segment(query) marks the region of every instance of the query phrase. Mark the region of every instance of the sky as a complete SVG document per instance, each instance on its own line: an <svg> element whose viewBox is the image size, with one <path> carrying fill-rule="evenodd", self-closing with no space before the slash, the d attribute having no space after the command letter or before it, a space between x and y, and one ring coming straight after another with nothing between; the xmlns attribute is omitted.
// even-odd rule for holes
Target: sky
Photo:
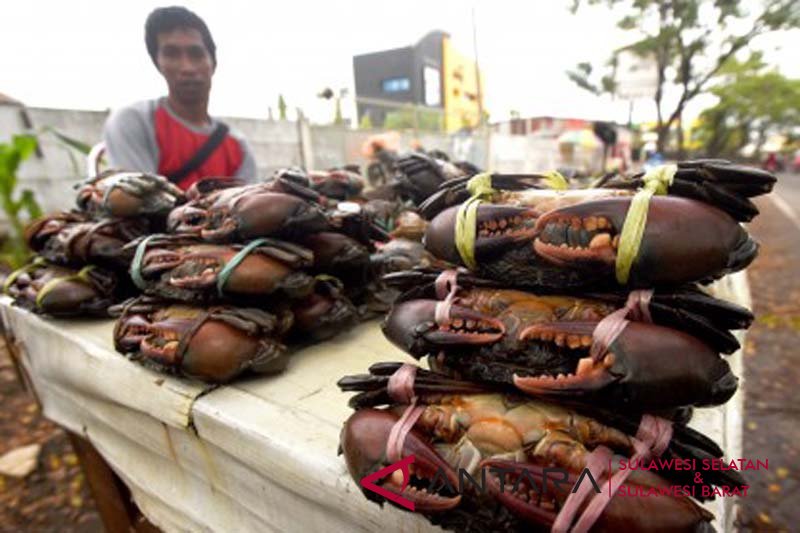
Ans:
<svg viewBox="0 0 800 533"><path fill-rule="evenodd" d="M612 50L630 42L631 36L614 25L620 14L604 6L586 8L573 15L567 9L572 0L490 0L310 1L184 0L183 4L205 19L218 46L218 63L210 105L213 115L267 118L270 106L276 111L278 95L282 93L291 111L298 106L315 122L327 122L333 117L332 103L316 96L324 87L353 89L352 56L412 44L433 28L449 32L457 49L468 56L475 56L471 14L475 12L478 58L485 82L485 104L492 121L508 119L513 109L523 116L547 115L628 122L629 102L593 95L576 87L564 73L583 60L597 65L607 60ZM143 23L151 9L171 2L145 0L129 1L101 0L3 2L3 29L0 35L0 91L31 106L102 110L165 94L166 86L147 55L143 38ZM800 45L800 32L764 37L753 43L787 76L800 77L800 65L796 55ZM632 114L635 122L655 119L652 100L635 100ZM709 96L694 103L688 110L689 117L714 101ZM344 107L345 118L355 113L352 104Z"/></svg>

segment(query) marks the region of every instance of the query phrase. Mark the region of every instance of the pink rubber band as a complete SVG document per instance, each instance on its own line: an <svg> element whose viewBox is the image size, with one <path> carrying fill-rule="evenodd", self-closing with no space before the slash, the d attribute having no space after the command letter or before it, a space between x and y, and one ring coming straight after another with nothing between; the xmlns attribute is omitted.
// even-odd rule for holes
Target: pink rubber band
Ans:
<svg viewBox="0 0 800 533"><path fill-rule="evenodd" d="M632 320L642 322L652 323L652 319L649 310L649 304L653 294L653 290L635 290L630 293L625 305L625 308L630 310L629 316Z"/></svg>
<svg viewBox="0 0 800 533"><path fill-rule="evenodd" d="M417 398L414 398L411 403L397 422L392 428L387 443L387 459L391 462L399 461L402 457L402 452L405 439L425 409L425 407L416 405Z"/></svg>
<svg viewBox="0 0 800 533"><path fill-rule="evenodd" d="M623 332L629 321L625 318L629 312L627 308L622 308L604 317L596 326L592 334L593 341L590 350L590 355L594 361L600 361L607 353L610 346L618 337Z"/></svg>
<svg viewBox="0 0 800 533"><path fill-rule="evenodd" d="M653 290L637 290L630 293L624 306L603 318L595 328L592 335L593 341L590 350L590 355L594 361L599 361L605 356L610 346L624 330L629 322L628 318L637 321L652 322L651 316L649 312L649 303L653 293Z"/></svg>
<svg viewBox="0 0 800 533"><path fill-rule="evenodd" d="M673 433L673 427L672 422L662 418L646 414L642 418L633 442L636 452L631 461L648 460L652 455L661 456L668 446ZM596 495L589 503L573 528L573 533L584 533L589 531L596 521L602 514L619 488L631 474L632 469L619 470L609 479L609 490Z"/></svg>
<svg viewBox="0 0 800 533"><path fill-rule="evenodd" d="M671 421L653 415L645 414L642 418L636 434L636 439L646 444L650 452L656 456L661 456L669 445L673 434L673 426Z"/></svg>
<svg viewBox="0 0 800 533"><path fill-rule="evenodd" d="M405 363L398 368L390 377L388 382L387 389L388 393L393 400L399 403L409 404L415 397L413 387L415 378L418 367L411 364Z"/></svg>
<svg viewBox="0 0 800 533"><path fill-rule="evenodd" d="M455 300L455 293L451 292L444 301L437 302L434 315L435 320L438 325L443 325L449 322L450 315L450 311Z"/></svg>
<svg viewBox="0 0 800 533"><path fill-rule="evenodd" d="M458 271L454 269L449 269L441 272L434 283L436 292L437 298L441 300L445 299L449 294L457 290L457 281Z"/></svg>
<svg viewBox="0 0 800 533"><path fill-rule="evenodd" d="M407 363L402 365L390 376L387 388L388 393L392 399L400 403L409 403L403 414L393 426L390 432L386 447L387 459L391 462L395 462L401 459L404 442L408 433L413 427L425 409L425 407L416 405L417 399L414 393L414 381L418 367Z"/></svg>
<svg viewBox="0 0 800 533"><path fill-rule="evenodd" d="M590 495L591 485L587 483L582 483L575 492L570 493L558 514L551 529L551 533L567 533L575 515L586 498ZM601 479L610 465L610 461L613 455L610 449L603 446L598 446L595 450L590 453L586 461L586 465L595 480Z"/></svg>

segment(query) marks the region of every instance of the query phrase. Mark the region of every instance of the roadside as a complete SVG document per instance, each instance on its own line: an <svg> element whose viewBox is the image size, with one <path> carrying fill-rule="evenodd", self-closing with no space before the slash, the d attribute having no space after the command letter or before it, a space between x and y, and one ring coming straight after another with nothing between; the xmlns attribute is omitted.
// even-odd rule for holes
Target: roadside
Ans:
<svg viewBox="0 0 800 533"><path fill-rule="evenodd" d="M28 476L22 479L0 475L0 531L50 531L88 533L102 532L103 528L76 457L65 433L42 416L32 396L24 391L18 380L4 341L0 340L0 398L2 405L0 412L0 456L13 449L32 444L42 445L36 467Z"/></svg>
<svg viewBox="0 0 800 533"><path fill-rule="evenodd" d="M743 453L746 458L769 459L769 471L750 472L748 477L751 487L747 497L740 499L739 525L742 531L795 531L800 519L800 399L797 393L800 377L798 347L800 343L800 225L795 224L790 213L796 214L800 204L800 175L782 176L776 191L778 203L767 197L756 201L762 213L748 228L761 245L760 254L749 270L754 312L758 318L748 333L744 353L745 392Z"/></svg>

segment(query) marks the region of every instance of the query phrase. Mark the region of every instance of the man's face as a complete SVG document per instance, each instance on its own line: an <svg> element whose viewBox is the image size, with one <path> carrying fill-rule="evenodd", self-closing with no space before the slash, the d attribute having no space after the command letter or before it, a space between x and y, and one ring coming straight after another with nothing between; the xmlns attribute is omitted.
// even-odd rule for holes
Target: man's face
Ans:
<svg viewBox="0 0 800 533"><path fill-rule="evenodd" d="M167 81L170 94L174 96L180 101L188 104L206 100L210 91L211 81L215 66L210 55L203 42L201 34L198 30L186 28L178 28L172 31L158 34L157 39L158 44L157 63L160 71Z"/></svg>

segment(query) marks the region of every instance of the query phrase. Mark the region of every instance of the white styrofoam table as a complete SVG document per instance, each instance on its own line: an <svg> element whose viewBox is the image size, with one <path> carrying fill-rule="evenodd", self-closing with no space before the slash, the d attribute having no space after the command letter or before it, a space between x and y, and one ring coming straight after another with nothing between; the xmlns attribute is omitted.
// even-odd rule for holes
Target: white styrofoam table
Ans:
<svg viewBox="0 0 800 533"><path fill-rule="evenodd" d="M345 374L364 373L370 364L380 361L410 361L409 357L385 341L376 321L364 323L330 341L299 351L291 360L287 371L277 376L247 379L219 388L158 374L115 353L112 343L112 321L54 320L41 318L11 306L8 298L0 301L3 323L21 353L21 361L49 419L89 440L130 489L137 504L150 521L165 531L435 531L423 518L386 505L382 508L366 500L350 477L337 450L342 424L352 411L347 407L348 394L341 393L334 383ZM741 456L741 395L740 391L725 407L698 410L692 424L715 440L733 457ZM745 305L749 304L745 275L727 277L718 289L720 295ZM716 528L728 531L732 520L731 500L719 500L708 507L717 515ZM737 353L729 359L735 373L741 374L741 355Z"/></svg>

